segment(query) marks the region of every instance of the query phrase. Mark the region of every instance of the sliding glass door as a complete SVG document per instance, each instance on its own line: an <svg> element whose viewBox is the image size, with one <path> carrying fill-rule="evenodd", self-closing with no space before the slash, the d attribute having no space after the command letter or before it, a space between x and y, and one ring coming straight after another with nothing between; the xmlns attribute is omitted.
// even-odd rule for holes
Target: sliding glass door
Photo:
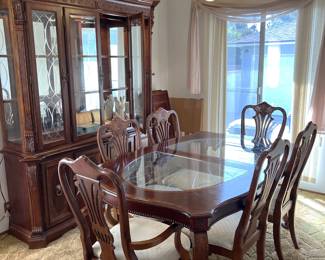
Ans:
<svg viewBox="0 0 325 260"><path fill-rule="evenodd" d="M227 49L228 53L227 70L227 106L226 125L228 134L240 134L240 115L243 107L248 104L254 104L265 101L274 106L281 106L286 110L288 118L286 131L285 134L288 135L290 131L293 93L294 65L295 50L296 28L297 13L294 12L287 15L279 17L267 22L251 24L229 22L227 30ZM253 135L255 126L253 121L248 121L248 130L251 124L251 131L247 131L248 135ZM281 119L280 115L274 115L274 121L280 123Z"/></svg>

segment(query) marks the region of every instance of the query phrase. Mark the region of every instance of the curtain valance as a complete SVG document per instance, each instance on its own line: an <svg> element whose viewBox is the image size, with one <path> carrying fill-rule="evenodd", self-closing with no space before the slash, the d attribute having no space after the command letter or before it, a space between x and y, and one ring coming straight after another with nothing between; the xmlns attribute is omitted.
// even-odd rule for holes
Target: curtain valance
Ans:
<svg viewBox="0 0 325 260"><path fill-rule="evenodd" d="M249 23L262 22L267 20L274 19L275 17L289 13L303 7L311 2L313 0L243 0L245 1L231 0L226 1L224 0L216 0L212 1L200 0L193 0L193 8L195 8L212 13L219 19L228 21L237 22Z"/></svg>

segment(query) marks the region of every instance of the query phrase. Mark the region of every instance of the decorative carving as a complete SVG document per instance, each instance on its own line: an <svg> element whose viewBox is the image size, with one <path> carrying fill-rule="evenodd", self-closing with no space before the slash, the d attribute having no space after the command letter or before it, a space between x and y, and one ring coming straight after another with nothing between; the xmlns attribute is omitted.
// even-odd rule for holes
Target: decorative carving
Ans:
<svg viewBox="0 0 325 260"><path fill-rule="evenodd" d="M39 233L43 232L42 221L41 209L40 204L40 196L39 185L37 179L37 166L33 164L34 165L28 165L26 170L27 174L27 178L29 191L30 211L31 217L31 222L32 232L35 233Z"/></svg>
<svg viewBox="0 0 325 260"><path fill-rule="evenodd" d="M96 4L97 0L51 0L48 2L52 2L64 4L68 4L78 6L88 7L92 8L96 8ZM42 0L41 2L43 2Z"/></svg>
<svg viewBox="0 0 325 260"><path fill-rule="evenodd" d="M171 138L180 138L180 129L178 117L177 113L173 110L168 111L160 107L156 112L148 116L147 121L148 138L151 145L154 144L163 143L167 141Z"/></svg>
<svg viewBox="0 0 325 260"><path fill-rule="evenodd" d="M23 3L22 0L14 0L13 3L14 14L16 23L18 25L24 24L26 19L25 19Z"/></svg>
<svg viewBox="0 0 325 260"><path fill-rule="evenodd" d="M27 152L31 152L31 153L35 152L35 148L34 135L32 132L26 132L24 136L25 136L24 141L24 150Z"/></svg>
<svg viewBox="0 0 325 260"><path fill-rule="evenodd" d="M246 132L246 127L245 123L246 115L248 109L253 109L255 113L253 117L256 126L255 135L252 141L255 150L263 150L269 147L272 143L270 139L270 135L273 131L277 125L274 121L274 119L272 116L275 111L279 111L282 115L281 127L277 137L282 137L286 125L287 117L286 113L284 109L280 107L274 107L270 105L266 102L261 103L256 105L248 105L243 108L241 115L241 144L244 149L246 149L244 139Z"/></svg>
<svg viewBox="0 0 325 260"><path fill-rule="evenodd" d="M103 161L107 161L112 159L113 157L127 154L130 150L129 148L131 143L131 151L134 151L140 148L141 139L140 134L137 123L133 120L124 120L118 117L115 117L110 124L102 125L98 130L97 141L99 148ZM131 135L132 129L133 127L135 134L133 139ZM113 151L110 150L113 148Z"/></svg>

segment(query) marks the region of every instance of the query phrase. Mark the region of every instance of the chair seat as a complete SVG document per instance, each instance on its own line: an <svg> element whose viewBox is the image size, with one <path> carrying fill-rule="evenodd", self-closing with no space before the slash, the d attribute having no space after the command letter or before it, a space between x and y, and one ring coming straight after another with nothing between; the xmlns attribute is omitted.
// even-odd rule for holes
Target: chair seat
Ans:
<svg viewBox="0 0 325 260"><path fill-rule="evenodd" d="M162 223L148 218L140 217L129 218L131 238L132 243L133 242L148 240L155 237L161 233L168 228L168 225ZM170 237L160 244L154 247L145 250L141 250L135 251L138 259L150 260L155 259L179 260L179 255L175 247L174 240L174 235L171 235ZM115 254L117 259L125 259L124 253L122 247L121 240L120 227L119 223L110 229L110 230L114 238ZM101 249L98 240L93 246L93 250L94 256L99 258L101 253ZM185 235L183 233L181 237L182 240L182 244L188 251L190 247L190 239Z"/></svg>
<svg viewBox="0 0 325 260"><path fill-rule="evenodd" d="M208 232L208 243L211 245L222 247L226 249L231 250L233 249L233 244L236 230L239 224L243 211L238 211L240 212L235 213L224 218L217 222L212 226ZM187 229L183 229L183 232L188 236L190 235L190 231Z"/></svg>

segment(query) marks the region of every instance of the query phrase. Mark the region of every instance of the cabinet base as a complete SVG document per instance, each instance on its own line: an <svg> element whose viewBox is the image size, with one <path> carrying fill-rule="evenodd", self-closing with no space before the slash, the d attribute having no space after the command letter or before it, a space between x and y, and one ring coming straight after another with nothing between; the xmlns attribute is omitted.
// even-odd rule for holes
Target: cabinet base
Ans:
<svg viewBox="0 0 325 260"><path fill-rule="evenodd" d="M47 230L42 233L34 233L29 230L13 224L10 224L9 231L9 233L18 239L28 244L29 248L32 249L37 249L46 247L49 243L57 239L63 235L63 234L72 229L76 227L76 224L73 218L70 219L52 228Z"/></svg>

